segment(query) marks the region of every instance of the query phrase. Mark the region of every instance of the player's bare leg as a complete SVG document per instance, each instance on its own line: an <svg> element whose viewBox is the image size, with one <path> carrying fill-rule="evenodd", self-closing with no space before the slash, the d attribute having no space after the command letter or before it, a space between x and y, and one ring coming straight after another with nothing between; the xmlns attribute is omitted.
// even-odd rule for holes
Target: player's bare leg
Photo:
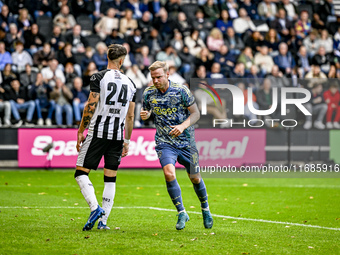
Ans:
<svg viewBox="0 0 340 255"><path fill-rule="evenodd" d="M167 188L170 197L178 212L178 220L176 225L176 229L179 230L183 229L185 226L185 222L189 221L189 217L185 210L184 206L182 201L181 190L176 178L175 170L175 166L172 164L168 164L163 167L163 169L164 175L166 180Z"/></svg>
<svg viewBox="0 0 340 255"><path fill-rule="evenodd" d="M110 229L107 225L107 220L109 216L114 203L114 199L116 190L116 182L117 170L112 170L104 168L104 187L102 205L103 210L104 208L105 214L99 220L98 225L98 229Z"/></svg>
<svg viewBox="0 0 340 255"><path fill-rule="evenodd" d="M91 230L98 219L99 218L104 214L105 214L104 210L99 206L95 193L95 191L93 185L88 176L89 172L90 174L90 169L85 168L77 165L76 170L75 175L74 175L77 182L84 197L90 208L91 212L91 213L88 220L83 229L84 231L87 230Z"/></svg>
<svg viewBox="0 0 340 255"><path fill-rule="evenodd" d="M199 199L201 203L201 207L202 211L204 226L208 229L212 228L213 224L213 220L209 209L208 198L207 192L206 189L205 184L200 174L200 173L191 174L187 173L192 183L197 196Z"/></svg>

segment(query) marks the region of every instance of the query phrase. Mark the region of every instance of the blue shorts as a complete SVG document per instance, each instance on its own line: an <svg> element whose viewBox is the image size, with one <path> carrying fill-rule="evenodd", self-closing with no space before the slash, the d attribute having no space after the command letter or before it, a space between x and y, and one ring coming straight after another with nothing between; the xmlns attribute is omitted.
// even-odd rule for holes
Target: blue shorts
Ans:
<svg viewBox="0 0 340 255"><path fill-rule="evenodd" d="M186 171L190 174L194 174L199 172L199 155L196 146L182 148L182 149L177 148L169 144L163 143L164 144L157 145L155 148L156 151L162 168L167 165L171 164L175 165L176 161L177 161L186 168Z"/></svg>

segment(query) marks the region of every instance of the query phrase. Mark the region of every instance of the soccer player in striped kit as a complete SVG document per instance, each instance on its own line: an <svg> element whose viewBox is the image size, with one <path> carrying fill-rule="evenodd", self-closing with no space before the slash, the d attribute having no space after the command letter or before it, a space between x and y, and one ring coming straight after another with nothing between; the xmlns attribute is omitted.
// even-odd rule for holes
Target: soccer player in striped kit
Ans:
<svg viewBox="0 0 340 255"><path fill-rule="evenodd" d="M90 92L87 104L84 109L82 120L78 131L77 148L79 153L76 166L75 178L85 199L91 210L90 216L83 229L84 230L91 230L99 218L98 229L110 229L107 225L107 220L113 205L116 187L116 179L117 171L121 158L128 154L130 139L133 127L134 119L135 97L136 88L133 82L125 75L119 71L124 61L127 51L122 45L114 44L108 47L108 65L106 69L94 74L90 80ZM101 208L97 201L94 188L88 176L91 169L96 170L100 161L103 155L105 163L104 170L104 186L102 206ZM88 126L88 133L85 140L83 133Z"/></svg>

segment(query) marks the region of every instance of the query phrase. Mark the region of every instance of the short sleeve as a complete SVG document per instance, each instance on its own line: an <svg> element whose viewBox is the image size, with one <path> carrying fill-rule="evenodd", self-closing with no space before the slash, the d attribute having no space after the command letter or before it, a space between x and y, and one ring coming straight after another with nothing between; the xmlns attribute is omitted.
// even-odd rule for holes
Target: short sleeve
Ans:
<svg viewBox="0 0 340 255"><path fill-rule="evenodd" d="M100 93L100 80L96 74L95 74L91 76L90 81L90 90L91 92L95 92Z"/></svg>
<svg viewBox="0 0 340 255"><path fill-rule="evenodd" d="M150 111L151 109L148 98L149 96L148 90L146 90L143 95L143 109L146 111Z"/></svg>
<svg viewBox="0 0 340 255"><path fill-rule="evenodd" d="M182 96L183 101L183 105L186 107L189 107L195 103L195 98L191 92L187 87L183 85Z"/></svg>

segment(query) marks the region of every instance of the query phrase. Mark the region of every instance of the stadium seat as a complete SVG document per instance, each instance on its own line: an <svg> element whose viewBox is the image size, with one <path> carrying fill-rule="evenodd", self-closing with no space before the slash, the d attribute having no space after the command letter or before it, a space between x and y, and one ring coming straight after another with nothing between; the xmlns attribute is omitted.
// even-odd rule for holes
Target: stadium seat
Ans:
<svg viewBox="0 0 340 255"><path fill-rule="evenodd" d="M83 35L81 36L87 36L92 34L93 30L93 22L92 18L89 17L85 15L80 15L76 20L79 25L81 26L82 30L81 34Z"/></svg>
<svg viewBox="0 0 340 255"><path fill-rule="evenodd" d="M39 16L37 19L37 24L39 28L39 32L44 36L46 41L48 41L50 40L52 36L53 26L53 22L51 17L45 16Z"/></svg>
<svg viewBox="0 0 340 255"><path fill-rule="evenodd" d="M198 7L198 5L196 4L183 4L182 6L181 4L181 9L186 15L189 22L191 22L195 20L195 14Z"/></svg>
<svg viewBox="0 0 340 255"><path fill-rule="evenodd" d="M85 37L89 45L90 46L94 48L95 48L97 43L101 41L101 38L97 35L93 34Z"/></svg>

